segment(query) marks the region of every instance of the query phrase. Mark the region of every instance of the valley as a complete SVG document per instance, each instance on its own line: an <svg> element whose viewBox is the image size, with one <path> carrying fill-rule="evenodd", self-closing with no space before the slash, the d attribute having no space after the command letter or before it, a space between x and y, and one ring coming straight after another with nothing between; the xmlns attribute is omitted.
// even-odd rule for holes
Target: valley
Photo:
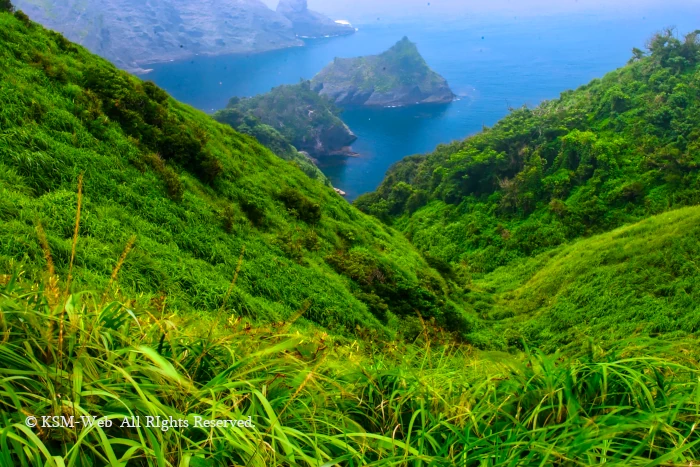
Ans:
<svg viewBox="0 0 700 467"><path fill-rule="evenodd" d="M473 49L455 40L456 31L412 28L411 35L429 66L445 77L459 99L448 104L339 110L312 90L310 79L337 56L374 56L395 44L405 26L362 28L354 34L261 55L201 57L159 66L139 78L0 2L0 418L0 466L92 467L359 466L689 466L699 458L700 366L697 335L700 330L700 145L700 31L665 29L645 35L647 47L630 49L621 38L645 29L633 24L606 29L584 45L565 24L547 29L551 35L569 32L570 42L547 42L556 52L532 65L539 18L528 22L529 42L517 28L504 27L494 40L487 29L469 31ZM327 143L315 130L341 127L345 121L358 139L348 143L361 157L319 157L320 173L306 153ZM110 421L148 417L190 421L167 430L152 426L118 426ZM70 416L100 419L96 426L40 425L36 421ZM226 427L226 420L251 420L246 427ZM582 32L601 18L577 21ZM351 204L333 188L350 190ZM588 48L608 53L583 55Z"/></svg>

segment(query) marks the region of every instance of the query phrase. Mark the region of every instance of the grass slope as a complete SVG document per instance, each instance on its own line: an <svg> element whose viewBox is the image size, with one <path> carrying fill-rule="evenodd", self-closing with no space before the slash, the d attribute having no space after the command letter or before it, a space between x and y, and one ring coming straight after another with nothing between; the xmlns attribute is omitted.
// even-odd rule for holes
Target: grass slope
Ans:
<svg viewBox="0 0 700 467"><path fill-rule="evenodd" d="M265 466L454 466L485 467L508 466L688 466L700 456L697 422L700 411L700 380L695 341L674 347L652 341L643 345L621 342L618 347L581 349L575 359L535 352L519 355L482 354L439 344L428 328L419 345L374 342L371 347L341 344L321 334L287 335L288 329L249 328L234 317L187 319L163 316L157 307L134 312L112 298L85 292L63 295L63 283L50 280L39 286L8 275L0 280L0 323L4 338L0 345L0 465L50 467L132 466L189 467ZM26 417L54 417L96 417L95 425L76 424L72 427L25 426ZM253 427L197 426L197 417L204 420L251 420Z"/></svg>
<svg viewBox="0 0 700 467"><path fill-rule="evenodd" d="M74 257L73 286L103 291L110 283L110 274L122 254L127 251L120 275L120 288L136 308L156 302L172 313L234 313L252 320L281 323L302 312L304 319L338 333L393 332L419 322L415 309L429 309L429 316L446 323L445 309L455 316L459 314L444 296L448 286L401 235L351 207L330 188L308 177L292 163L283 162L251 137L240 134L200 112L172 100L153 84L142 82L19 14L0 14L0 269L7 273L21 269L33 280L42 278L47 264L40 238L44 235L59 275L66 278ZM384 293L399 286L421 291L421 303ZM74 233L79 205L79 233L76 250ZM341 268L332 258L348 258ZM81 197L76 193L82 175ZM397 313L409 314L399 321Z"/></svg>
<svg viewBox="0 0 700 467"><path fill-rule="evenodd" d="M666 339L697 336L700 329L700 223L700 207L690 207L665 213L613 231L573 243L499 269L474 281L467 295L476 313L482 318L481 328L469 336L473 342L485 347L507 349L520 347L523 341L548 351L581 345L589 340L608 345L624 339L662 336Z"/></svg>

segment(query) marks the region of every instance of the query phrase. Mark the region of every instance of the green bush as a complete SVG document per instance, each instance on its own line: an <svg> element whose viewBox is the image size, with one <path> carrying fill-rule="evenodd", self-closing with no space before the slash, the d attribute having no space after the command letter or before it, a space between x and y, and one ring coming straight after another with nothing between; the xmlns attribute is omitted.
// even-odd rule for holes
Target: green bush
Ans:
<svg viewBox="0 0 700 467"><path fill-rule="evenodd" d="M307 198L300 192L294 188L286 187L280 192L279 197L286 207L294 216L308 224L317 224L322 219L322 213L321 206L317 203L313 202Z"/></svg>

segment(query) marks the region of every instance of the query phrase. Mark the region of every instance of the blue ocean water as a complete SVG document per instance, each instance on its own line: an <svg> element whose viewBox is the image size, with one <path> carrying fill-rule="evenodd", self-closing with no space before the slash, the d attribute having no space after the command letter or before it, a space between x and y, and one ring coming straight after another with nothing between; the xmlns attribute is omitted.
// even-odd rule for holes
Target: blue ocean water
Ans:
<svg viewBox="0 0 700 467"><path fill-rule="evenodd" d="M188 61L159 64L144 78L153 80L176 98L208 112L223 108L231 96L249 96L269 91L272 87L311 78L335 57L348 57L380 53L405 36L417 43L420 51L431 67L445 77L460 99L449 105L436 107L426 106L386 109L356 109L344 111L343 118L359 138L353 148L361 156L354 158L323 158L319 165L336 186L346 191L350 200L377 187L391 165L406 156L432 151L438 144L464 138L494 124L513 107L534 106L546 99L557 98L562 91L575 88L625 64L630 59L632 47L642 48L652 34L668 26L676 26L681 33L700 28L700 6L681 7L629 11L622 15L584 14L565 16L518 18L471 18L427 24L410 23L358 25L359 32L352 36L311 41L307 47L246 56L198 57Z"/></svg>

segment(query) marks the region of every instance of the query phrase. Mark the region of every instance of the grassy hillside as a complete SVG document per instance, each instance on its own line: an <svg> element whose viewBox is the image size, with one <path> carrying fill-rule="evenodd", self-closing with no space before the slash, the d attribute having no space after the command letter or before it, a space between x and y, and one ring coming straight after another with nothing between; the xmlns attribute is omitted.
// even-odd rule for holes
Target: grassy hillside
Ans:
<svg viewBox="0 0 700 467"><path fill-rule="evenodd" d="M2 466L76 467L383 466L662 466L691 465L699 456L700 377L697 346L700 207L688 207L575 242L561 243L540 254L511 249L507 268L485 260L481 268L432 248L424 260L403 235L348 205L329 188L273 154L257 141L176 102L151 83L143 83L17 14L0 13L0 462ZM413 188L404 182L384 200L381 192L363 203L388 219L393 202L407 211L393 220L404 229L428 219L432 209L451 216L448 201L408 196L418 210L412 218L397 195ZM689 164L680 179L669 177L654 183L677 204L691 204L696 173ZM659 209L655 204L629 202L590 233ZM480 213L485 222L511 222L524 226L538 215ZM456 340L452 330L477 346L510 352L483 352ZM232 427L208 421L247 420L249 425ZM471 259L501 250L466 250ZM440 246L451 233L434 227ZM418 167L426 161L413 159L400 167ZM499 238L512 238L502 226ZM522 343L541 345L543 353Z"/></svg>
<svg viewBox="0 0 700 467"><path fill-rule="evenodd" d="M234 313L255 321L281 323L301 313L302 320L339 333L379 333L410 332L419 321L416 311L458 330L461 313L446 297L448 286L401 235L351 207L330 188L308 177L293 164L281 160L255 141L170 98L153 84L140 81L18 14L0 14L0 270L8 275L21 269L29 280L41 280L51 260L59 276L78 289L104 290L115 285L110 276L121 256L119 289L136 309L157 302L165 313Z"/></svg>
<svg viewBox="0 0 700 467"><path fill-rule="evenodd" d="M608 345L624 339L662 336L666 339L697 336L700 331L700 224L700 207L690 207L662 214L632 225L554 249L531 258L521 260L476 279L469 285L465 294L482 321L469 336L471 342L486 348L513 349L522 348L522 341L548 352L578 347L590 340L598 344Z"/></svg>
<svg viewBox="0 0 700 467"><path fill-rule="evenodd" d="M0 346L0 465L51 467L127 466L190 467L349 466L580 466L604 464L617 467L690 465L700 457L700 439L697 434L700 388L696 342L671 346L659 341L619 342L614 348L581 347L574 358L533 352L519 355L483 354L438 343L428 329L419 346L374 341L370 346L341 344L322 334L287 335L287 328L250 328L234 318L179 319L160 315L159 307L134 311L110 297L82 293L65 297L52 281L41 285L45 293L15 277L4 277L0 284L1 325L5 337ZM26 427L27 418L44 416L93 417L110 426ZM251 420L250 427L198 426L201 420ZM170 422L148 424L147 416Z"/></svg>
<svg viewBox="0 0 700 467"><path fill-rule="evenodd" d="M394 166L377 192L358 199L355 205L402 229L421 251L470 272L488 272L521 258L542 252L574 239L600 233L675 208L700 203L700 149L698 145L700 110L700 40L697 32L678 40L672 30L653 37L648 54L636 49L629 65L533 109L517 109L493 127L461 142L440 146L434 153L410 157Z"/></svg>

